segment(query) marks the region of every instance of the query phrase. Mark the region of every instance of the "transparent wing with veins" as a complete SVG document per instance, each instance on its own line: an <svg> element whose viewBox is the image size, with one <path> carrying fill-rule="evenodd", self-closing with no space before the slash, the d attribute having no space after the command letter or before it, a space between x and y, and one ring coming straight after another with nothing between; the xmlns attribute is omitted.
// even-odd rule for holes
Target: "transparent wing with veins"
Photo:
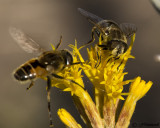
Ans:
<svg viewBox="0 0 160 128"><path fill-rule="evenodd" d="M105 20L91 13L84 10L85 9L78 8L78 10L82 16L84 16L89 22L93 24L98 28L101 29L99 28L104 28L108 26L110 26L110 24L113 24L120 28L125 34L127 38L131 36L137 31L137 27L133 24L127 23L123 23L119 25L115 22L111 20Z"/></svg>
<svg viewBox="0 0 160 128"><path fill-rule="evenodd" d="M92 24L92 22L96 24L97 23L103 20L105 20L95 15L80 8L78 8L78 10L82 16L85 16L83 17L87 18L87 20L91 22Z"/></svg>
<svg viewBox="0 0 160 128"><path fill-rule="evenodd" d="M98 17L100 16L96 16L96 15L86 11L84 9L78 8L78 10L82 16L83 16L91 23L103 33L106 33L102 30L104 29L112 24L113 24L119 27L117 23L111 20L103 20L105 19Z"/></svg>
<svg viewBox="0 0 160 128"><path fill-rule="evenodd" d="M136 25L129 23L123 23L119 25L121 30L124 32L127 38L131 37L135 32L136 34L137 29Z"/></svg>
<svg viewBox="0 0 160 128"><path fill-rule="evenodd" d="M14 27L11 27L9 30L10 33L12 37L21 48L28 53L32 53L39 54L45 51L45 50L40 47L39 44L38 44L26 34L21 30Z"/></svg>

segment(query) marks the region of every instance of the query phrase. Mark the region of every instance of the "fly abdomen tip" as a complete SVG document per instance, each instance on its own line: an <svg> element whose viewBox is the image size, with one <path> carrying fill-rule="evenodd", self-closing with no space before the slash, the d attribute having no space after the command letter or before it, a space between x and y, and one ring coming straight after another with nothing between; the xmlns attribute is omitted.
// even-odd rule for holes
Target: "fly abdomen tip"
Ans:
<svg viewBox="0 0 160 128"><path fill-rule="evenodd" d="M14 73L14 78L17 80L21 80L21 77L16 73Z"/></svg>
<svg viewBox="0 0 160 128"><path fill-rule="evenodd" d="M21 69L21 68L17 70L14 74L15 79L21 81L25 81L29 79L28 75Z"/></svg>

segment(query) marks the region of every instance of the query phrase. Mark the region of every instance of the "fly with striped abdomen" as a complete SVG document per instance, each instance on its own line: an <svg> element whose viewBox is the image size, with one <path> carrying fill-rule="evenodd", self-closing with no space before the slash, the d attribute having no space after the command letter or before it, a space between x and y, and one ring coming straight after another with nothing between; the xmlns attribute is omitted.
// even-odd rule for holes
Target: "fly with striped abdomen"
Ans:
<svg viewBox="0 0 160 128"><path fill-rule="evenodd" d="M57 50L59 47L61 43L62 36L61 35L60 41L56 47L55 50L47 51L43 49L33 40L21 30L16 28L10 28L10 33L13 38L16 42L22 49L28 53L35 53L40 55L36 58L33 58L26 62L20 66L14 71L14 75L15 79L22 83L27 82L31 82L28 88L26 89L28 90L34 85L34 81L38 78L46 77L47 79L47 93L48 109L50 121L50 127L52 127L53 126L52 119L50 101L50 97L51 81L52 77L59 79L63 79L78 85L81 86L76 82L72 80L68 79L66 79L63 77L56 74L61 71L66 67L76 64L80 64L80 62L74 63L73 62L73 58L71 53L67 50Z"/></svg>

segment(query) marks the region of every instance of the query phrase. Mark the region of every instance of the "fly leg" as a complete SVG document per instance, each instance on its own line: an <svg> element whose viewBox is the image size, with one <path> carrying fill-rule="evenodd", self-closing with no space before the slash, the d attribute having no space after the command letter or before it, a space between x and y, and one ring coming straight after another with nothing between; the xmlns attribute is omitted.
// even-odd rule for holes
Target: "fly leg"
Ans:
<svg viewBox="0 0 160 128"><path fill-rule="evenodd" d="M80 62L76 62L69 65L66 65L66 67L69 67L73 65L81 64L85 64L87 62L82 62L78 61Z"/></svg>
<svg viewBox="0 0 160 128"><path fill-rule="evenodd" d="M63 77L53 73L51 75L56 78L59 79L63 79L73 83L76 84L82 88L84 88L82 86L73 80L67 79Z"/></svg>
<svg viewBox="0 0 160 128"><path fill-rule="evenodd" d="M81 48L82 48L94 42L95 40L95 31L96 27L93 27L92 30L91 36L91 40L87 43L80 47Z"/></svg>
<svg viewBox="0 0 160 128"><path fill-rule="evenodd" d="M62 42L62 36L60 36L60 40L55 49L57 50L58 49Z"/></svg>
<svg viewBox="0 0 160 128"><path fill-rule="evenodd" d="M51 110L50 99L50 95L51 83L51 79L48 75L47 77L47 95L48 109L49 117L50 123L50 127L53 127L52 118Z"/></svg>
<svg viewBox="0 0 160 128"><path fill-rule="evenodd" d="M97 54L97 63L95 64L95 68L96 68L100 65L101 61L101 57L98 52L96 52Z"/></svg>
<svg viewBox="0 0 160 128"><path fill-rule="evenodd" d="M29 90L34 84L34 81L31 81L30 85L28 85L30 86L25 89Z"/></svg>

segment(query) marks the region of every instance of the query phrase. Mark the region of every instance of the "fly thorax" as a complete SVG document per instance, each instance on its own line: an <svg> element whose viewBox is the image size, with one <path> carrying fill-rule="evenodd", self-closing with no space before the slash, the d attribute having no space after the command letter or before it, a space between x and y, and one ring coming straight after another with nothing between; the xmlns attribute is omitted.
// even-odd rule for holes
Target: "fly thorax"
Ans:
<svg viewBox="0 0 160 128"><path fill-rule="evenodd" d="M53 51L55 52L48 52L42 53L44 54L39 57L39 61L42 67L44 67L48 73L56 73L60 71L64 68L65 64L64 64L65 62L62 55L58 52L57 52Z"/></svg>

